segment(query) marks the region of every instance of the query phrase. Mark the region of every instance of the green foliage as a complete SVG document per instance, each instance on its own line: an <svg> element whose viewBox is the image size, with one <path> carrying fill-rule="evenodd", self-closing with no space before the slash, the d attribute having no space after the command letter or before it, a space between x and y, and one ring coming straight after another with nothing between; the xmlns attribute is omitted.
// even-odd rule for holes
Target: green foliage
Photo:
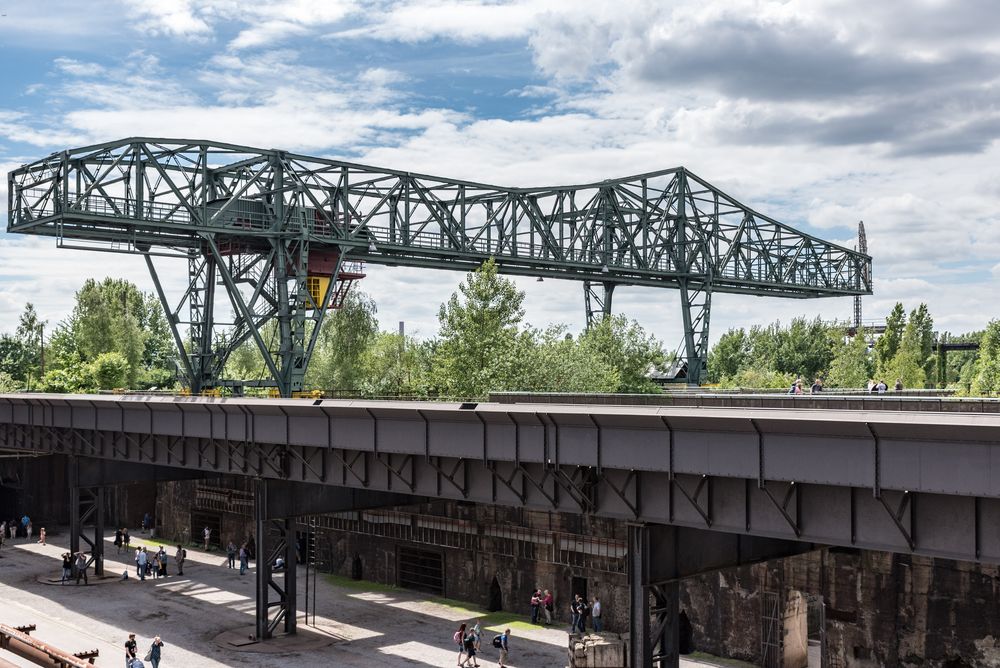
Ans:
<svg viewBox="0 0 1000 668"><path fill-rule="evenodd" d="M586 347L567 333L565 326L555 325L542 332L531 332L532 339L529 366L531 373L527 373L520 389L526 391L551 392L616 392L621 385L621 376L618 368L594 353L593 349Z"/></svg>
<svg viewBox="0 0 1000 668"><path fill-rule="evenodd" d="M362 381L358 388L369 395L376 396L407 395L426 396L428 392L430 357L430 348L410 337L388 332L379 332L374 335L370 347L364 352Z"/></svg>
<svg viewBox="0 0 1000 668"><path fill-rule="evenodd" d="M93 370L90 364L77 364L72 366L49 370L40 381L40 389L45 392L58 393L83 393L93 391L96 387L96 382L93 376Z"/></svg>
<svg viewBox="0 0 1000 668"><path fill-rule="evenodd" d="M918 357L922 362L922 367L925 373L925 377L930 380L935 374L936 359L933 353L933 321L926 303L922 303L911 312L907 326L912 329L909 336L914 339L912 346L919 351ZM907 335L907 330L904 330L904 340Z"/></svg>
<svg viewBox="0 0 1000 668"><path fill-rule="evenodd" d="M9 335L1 335L0 340L0 374L5 374L15 381L23 383L32 363L32 356L28 347L19 339Z"/></svg>
<svg viewBox="0 0 1000 668"><path fill-rule="evenodd" d="M132 369L131 363L119 352L108 352L99 354L90 365L92 377L98 389L109 390L125 387Z"/></svg>
<svg viewBox="0 0 1000 668"><path fill-rule="evenodd" d="M769 369L745 367L732 377L725 377L719 382L720 387L729 388L772 389L783 388L788 389L797 377L793 374L780 372L773 369Z"/></svg>
<svg viewBox="0 0 1000 668"><path fill-rule="evenodd" d="M775 335L775 355L773 368L782 373L800 376L806 379L812 379L822 374L829 366L833 358L833 349L836 338L832 335L831 328L818 317L811 321L801 318L794 318L788 328L777 328Z"/></svg>
<svg viewBox="0 0 1000 668"><path fill-rule="evenodd" d="M619 378L617 392L628 393L660 393L659 387L646 376L650 368L663 365L666 360L661 344L652 335L648 335L638 323L623 316L613 316L605 318L588 329L580 338L580 345L588 356L617 371Z"/></svg>
<svg viewBox="0 0 1000 668"><path fill-rule="evenodd" d="M861 389L865 388L867 381L873 376L873 360L869 350L865 330L859 330L855 335L836 347L833 359L830 364L826 382L827 387Z"/></svg>
<svg viewBox="0 0 1000 668"><path fill-rule="evenodd" d="M9 393L14 392L20 389L20 385L7 371L0 371L0 393Z"/></svg>
<svg viewBox="0 0 1000 668"><path fill-rule="evenodd" d="M723 334L710 351L708 359L708 382L717 383L727 377L735 377L739 371L751 363L751 339L743 328L729 330Z"/></svg>
<svg viewBox="0 0 1000 668"><path fill-rule="evenodd" d="M975 366L974 374L971 384L971 393L979 395L995 395L1000 393L1000 320L993 320L988 325L982 336L979 353L979 359Z"/></svg>
<svg viewBox="0 0 1000 668"><path fill-rule="evenodd" d="M364 376L364 355L378 333L375 302L367 295L359 291L350 291L341 308L328 314L324 321L307 375L306 382L309 386L337 390L355 390L361 387Z"/></svg>
<svg viewBox="0 0 1000 668"><path fill-rule="evenodd" d="M441 392L453 396L471 397L484 396L491 390L517 389L521 383L526 360L525 350L517 345L520 339L518 329L524 313L522 305L525 296L510 280L499 276L495 262L491 258L462 282L458 291L439 309L440 337L432 363L431 374L434 382Z"/></svg>
<svg viewBox="0 0 1000 668"><path fill-rule="evenodd" d="M906 322L906 316L902 303L896 303L890 314L887 318L885 331L875 344L876 366L879 374L885 375L884 370L886 366L895 356L901 343Z"/></svg>

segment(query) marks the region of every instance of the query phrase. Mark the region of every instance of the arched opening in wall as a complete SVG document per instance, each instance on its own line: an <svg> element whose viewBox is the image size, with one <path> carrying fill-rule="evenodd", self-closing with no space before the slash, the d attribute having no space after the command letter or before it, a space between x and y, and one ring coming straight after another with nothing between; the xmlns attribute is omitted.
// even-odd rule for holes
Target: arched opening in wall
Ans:
<svg viewBox="0 0 1000 668"><path fill-rule="evenodd" d="M352 579L357 580L363 580L363 564L360 555L356 553L353 558L352 563L351 575Z"/></svg>
<svg viewBox="0 0 1000 668"><path fill-rule="evenodd" d="M497 576L494 577L490 586L488 611L493 612L499 611L503 609L502 600L502 591Z"/></svg>

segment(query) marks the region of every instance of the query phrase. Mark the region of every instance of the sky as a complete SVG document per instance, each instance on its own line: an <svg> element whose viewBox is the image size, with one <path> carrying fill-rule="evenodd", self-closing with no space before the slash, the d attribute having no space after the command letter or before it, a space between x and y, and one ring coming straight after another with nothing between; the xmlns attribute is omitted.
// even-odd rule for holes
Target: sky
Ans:
<svg viewBox="0 0 1000 668"><path fill-rule="evenodd" d="M883 317L898 300L909 310L926 301L940 331L962 332L980 328L1000 314L995 298L1000 274L1000 7L995 0L806 0L654 1L325 0L125 0L100 2L0 0L0 172L57 151L132 136L179 137L238 143L508 186L587 182L682 166L764 214L830 241L853 247L858 220L864 220L873 261L874 295L864 299L865 319ZM32 301L52 326L70 314L74 293L88 277L120 276L153 290L141 258L55 248L53 241L0 232L0 332L12 331L25 302ZM371 266L359 286L376 300L381 327L427 337L436 334L438 309L464 277L457 272ZM728 329L802 317L852 318L852 299L789 300L717 294L713 299L712 340ZM671 350L682 340L679 301L674 291L622 286L615 293L614 310L636 319ZM517 278L526 295L526 321L537 327L562 322L575 332L584 325L584 294L580 283ZM183 291L187 265L160 263L169 292ZM0 183L0 220L7 220L7 179Z"/></svg>

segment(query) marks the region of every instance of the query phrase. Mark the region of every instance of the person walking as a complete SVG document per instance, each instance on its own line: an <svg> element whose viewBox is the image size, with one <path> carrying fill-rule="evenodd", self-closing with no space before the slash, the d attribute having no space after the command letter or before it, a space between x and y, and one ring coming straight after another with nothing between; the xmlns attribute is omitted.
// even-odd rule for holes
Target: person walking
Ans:
<svg viewBox="0 0 1000 668"><path fill-rule="evenodd" d="M544 612L546 620L546 625L551 625L552 621L552 615L554 608L554 598L552 594L549 590L544 590L542 601L542 608Z"/></svg>
<svg viewBox="0 0 1000 668"><path fill-rule="evenodd" d="M145 657L146 660L150 661L153 668L158 668L161 658L161 649L164 644L158 635L153 640L150 648Z"/></svg>
<svg viewBox="0 0 1000 668"><path fill-rule="evenodd" d="M499 668L505 668L509 653L509 636L511 632L508 627L497 639L499 640L498 647L500 649L498 663Z"/></svg>
<svg viewBox="0 0 1000 668"><path fill-rule="evenodd" d="M38 543L42 545L46 545L46 530L43 526L40 530Z"/></svg>
<svg viewBox="0 0 1000 668"><path fill-rule="evenodd" d="M126 668L131 668L132 663L137 657L137 645L134 633L129 633L128 639L125 643L125 662Z"/></svg>
<svg viewBox="0 0 1000 668"><path fill-rule="evenodd" d="M142 533L145 534L151 528L152 522L150 514L147 512L145 512L142 521Z"/></svg>
<svg viewBox="0 0 1000 668"><path fill-rule="evenodd" d="M465 635L463 640L464 650L467 656L465 663L466 666L469 666L469 662L472 661L471 668L479 668L479 664L476 658L477 654L475 643L476 638L471 628Z"/></svg>
<svg viewBox="0 0 1000 668"><path fill-rule="evenodd" d="M462 657L465 653L464 645L464 641L467 625L463 622L453 636L453 641L458 647L457 666L462 666L464 662Z"/></svg>
<svg viewBox="0 0 1000 668"><path fill-rule="evenodd" d="M160 573L160 577L168 577L168 556L163 546L160 546L158 553L158 558Z"/></svg>
<svg viewBox="0 0 1000 668"><path fill-rule="evenodd" d="M235 563L237 556L238 550L231 538L227 544L226 551L227 549L228 568L233 569L235 568Z"/></svg>
<svg viewBox="0 0 1000 668"><path fill-rule="evenodd" d="M600 633L603 627L601 618L602 610L599 598L595 596L591 608L591 613L593 628L595 632Z"/></svg>
<svg viewBox="0 0 1000 668"><path fill-rule="evenodd" d="M823 389L823 384L820 378L817 377L812 385L810 389L811 394L817 394L822 393Z"/></svg>
<svg viewBox="0 0 1000 668"><path fill-rule="evenodd" d="M241 576L245 574L248 568L248 556L246 544L245 544L239 549L240 573Z"/></svg>
<svg viewBox="0 0 1000 668"><path fill-rule="evenodd" d="M898 392L902 391L904 388L901 378L897 378L894 388L895 391Z"/></svg>
<svg viewBox="0 0 1000 668"><path fill-rule="evenodd" d="M87 573L88 562L85 552L78 552L76 559L76 567L77 571L76 578L76 584L79 585L82 576L85 586L89 585Z"/></svg>
<svg viewBox="0 0 1000 668"><path fill-rule="evenodd" d="M183 567L186 557L186 551L181 545L177 545L177 549L175 555L175 559L177 563L178 573L179 576L183 576Z"/></svg>
<svg viewBox="0 0 1000 668"><path fill-rule="evenodd" d="M120 554L121 552L123 541L122 542L123 534L121 528L116 528L115 536L113 545L114 544L116 548L116 554Z"/></svg>
<svg viewBox="0 0 1000 668"><path fill-rule="evenodd" d="M68 552L62 554L62 574L61 585L72 578L73 558L72 554Z"/></svg>
<svg viewBox="0 0 1000 668"><path fill-rule="evenodd" d="M127 527L122 529L122 534L123 548L126 553L130 548L130 537L129 532Z"/></svg>
<svg viewBox="0 0 1000 668"><path fill-rule="evenodd" d="M474 624L472 628L472 633L474 637L474 648L478 654L481 650L481 627L480 620L476 619Z"/></svg>

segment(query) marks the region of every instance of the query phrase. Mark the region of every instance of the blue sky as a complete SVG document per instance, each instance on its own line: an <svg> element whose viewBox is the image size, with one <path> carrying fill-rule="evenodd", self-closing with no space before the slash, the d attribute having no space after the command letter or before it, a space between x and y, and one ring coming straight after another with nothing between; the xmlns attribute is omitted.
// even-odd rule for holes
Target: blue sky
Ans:
<svg viewBox="0 0 1000 668"><path fill-rule="evenodd" d="M895 301L929 304L939 329L967 332L1000 315L994 296L1000 276L1000 163L996 141L1000 131L1000 8L992 1L734 0L730 2L458 0L370 1L129 0L94 2L0 0L0 171L65 148L135 135L198 138L288 150L510 186L590 181L682 165L763 213L833 241L852 246L858 219L866 220L877 294L865 300L866 317L883 316ZM0 233L0 331L11 331L25 301L33 300L51 324L67 316L75 292L86 277L123 276L151 290L144 267L137 259L55 249L52 242ZM435 333L437 307L455 290L462 274L372 266L361 287L376 299L383 328L406 320L408 331L427 337ZM801 315L848 319L853 311L850 299L797 301L718 295L714 302L712 332ZM624 287L615 293L615 309L635 318L672 348L681 339L678 300L671 291ZM517 280L527 293L527 319L533 324L583 326L582 287L574 282ZM168 288L180 289L185 267L166 271Z"/></svg>

